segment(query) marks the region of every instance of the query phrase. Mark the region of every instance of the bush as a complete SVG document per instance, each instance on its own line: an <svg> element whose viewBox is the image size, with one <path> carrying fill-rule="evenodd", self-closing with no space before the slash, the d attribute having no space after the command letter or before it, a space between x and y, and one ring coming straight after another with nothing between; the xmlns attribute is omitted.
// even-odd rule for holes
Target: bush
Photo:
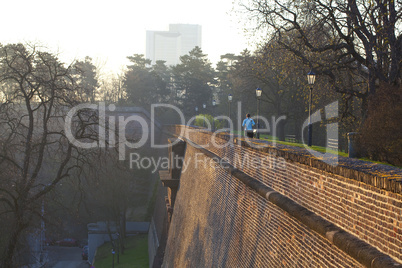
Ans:
<svg viewBox="0 0 402 268"><path fill-rule="evenodd" d="M368 100L370 109L361 130L360 150L372 160L387 162L393 165L402 166L402 86L386 85L381 85L375 95Z"/></svg>
<svg viewBox="0 0 402 268"><path fill-rule="evenodd" d="M197 126L204 127L204 125L207 129L210 125L211 130L212 128L213 116L208 114L200 114L196 116L196 119L194 124ZM220 129L225 127L224 122L223 120L215 120L215 129ZM205 119L205 126L204 123L204 117ZM209 122L209 126L208 124Z"/></svg>

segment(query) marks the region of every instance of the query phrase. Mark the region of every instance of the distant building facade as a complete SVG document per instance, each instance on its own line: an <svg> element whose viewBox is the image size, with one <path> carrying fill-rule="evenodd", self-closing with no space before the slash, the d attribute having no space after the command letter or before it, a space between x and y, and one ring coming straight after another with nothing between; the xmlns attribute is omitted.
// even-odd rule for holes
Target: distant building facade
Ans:
<svg viewBox="0 0 402 268"><path fill-rule="evenodd" d="M175 65L181 62L180 61L179 57L186 54L197 46L201 48L201 26L193 24L169 24L169 31L146 31L146 58L151 60L153 65L158 60L162 60L166 61L166 65Z"/></svg>

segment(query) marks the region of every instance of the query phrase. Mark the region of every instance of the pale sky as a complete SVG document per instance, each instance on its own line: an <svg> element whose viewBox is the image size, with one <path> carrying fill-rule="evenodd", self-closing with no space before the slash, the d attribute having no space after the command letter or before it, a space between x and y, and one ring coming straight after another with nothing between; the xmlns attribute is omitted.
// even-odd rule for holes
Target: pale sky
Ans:
<svg viewBox="0 0 402 268"><path fill-rule="evenodd" d="M137 54L145 54L145 44L146 30L167 30L170 23L198 24L202 26L202 49L214 65L219 59L220 55L228 53L239 53L246 48L253 50L254 46L244 32L245 21L240 21L239 16L230 13L233 8L239 9L233 0L206 0L202 1L186 0L141 0L116 0L112 1L76 0L63 1L47 0L7 0L2 3L2 13L0 17L0 44L19 42L36 42L49 47L52 52L60 52L60 58L67 63L75 58L82 59L87 55L99 62L106 62L105 71L117 71L122 66L127 64L126 56Z"/></svg>

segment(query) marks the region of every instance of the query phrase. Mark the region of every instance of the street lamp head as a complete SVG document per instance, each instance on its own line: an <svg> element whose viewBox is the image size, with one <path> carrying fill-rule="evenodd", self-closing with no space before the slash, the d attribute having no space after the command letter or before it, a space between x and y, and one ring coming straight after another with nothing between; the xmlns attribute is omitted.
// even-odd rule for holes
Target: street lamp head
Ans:
<svg viewBox="0 0 402 268"><path fill-rule="evenodd" d="M256 94L257 98L260 98L262 94L262 90L259 88L256 89Z"/></svg>
<svg viewBox="0 0 402 268"><path fill-rule="evenodd" d="M204 102L203 107L204 110L206 108L206 104Z"/></svg>
<svg viewBox="0 0 402 268"><path fill-rule="evenodd" d="M307 74L308 82L308 83L310 86L314 85L315 81L316 75L313 71L311 71Z"/></svg>
<svg viewBox="0 0 402 268"><path fill-rule="evenodd" d="M216 105L216 101L214 99L212 102L213 107L214 106Z"/></svg>
<svg viewBox="0 0 402 268"><path fill-rule="evenodd" d="M231 102L232 102L232 98L233 98L232 94L229 94L228 97L228 101Z"/></svg>

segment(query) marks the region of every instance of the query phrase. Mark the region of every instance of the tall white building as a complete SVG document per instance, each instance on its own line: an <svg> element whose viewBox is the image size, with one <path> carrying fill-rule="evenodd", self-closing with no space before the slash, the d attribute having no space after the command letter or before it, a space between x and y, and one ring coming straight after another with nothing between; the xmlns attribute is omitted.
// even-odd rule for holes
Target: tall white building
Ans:
<svg viewBox="0 0 402 268"><path fill-rule="evenodd" d="M179 57L186 54L197 46L201 48L201 26L192 24L169 24L169 31L147 31L146 36L146 58L151 60L153 65L158 60L165 60L167 65L175 65L181 62L180 61Z"/></svg>

